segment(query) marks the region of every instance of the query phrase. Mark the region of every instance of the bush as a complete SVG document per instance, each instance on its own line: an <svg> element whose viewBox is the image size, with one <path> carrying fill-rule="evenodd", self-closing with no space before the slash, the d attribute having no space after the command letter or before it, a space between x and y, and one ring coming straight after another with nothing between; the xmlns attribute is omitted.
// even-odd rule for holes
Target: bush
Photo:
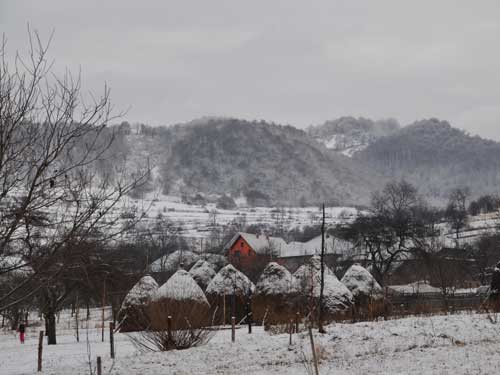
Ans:
<svg viewBox="0 0 500 375"><path fill-rule="evenodd" d="M147 312L142 323L147 328L135 335L129 335L135 345L143 349L154 351L180 350L205 344L213 337L214 331L209 329L210 322L209 306L195 301L187 301L167 300L165 299L160 301L151 303L147 308Z"/></svg>

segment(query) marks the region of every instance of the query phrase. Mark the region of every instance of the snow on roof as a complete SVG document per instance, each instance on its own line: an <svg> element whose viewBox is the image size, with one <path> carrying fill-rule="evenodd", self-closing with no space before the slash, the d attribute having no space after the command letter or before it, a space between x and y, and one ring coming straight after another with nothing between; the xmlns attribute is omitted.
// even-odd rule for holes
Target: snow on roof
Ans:
<svg viewBox="0 0 500 375"><path fill-rule="evenodd" d="M283 247L279 256L282 257L305 256L310 255L316 255L321 253L322 243L322 236L320 235L306 242L291 242L285 247ZM325 238L325 253L330 254L345 254L352 250L353 246L350 242L327 235Z"/></svg>
<svg viewBox="0 0 500 375"><path fill-rule="evenodd" d="M198 260L190 269L189 273L197 283L203 287L206 287L212 279L216 274L215 269L215 265L211 264L206 261L202 260Z"/></svg>
<svg viewBox="0 0 500 375"><path fill-rule="evenodd" d="M146 275L139 280L132 288L128 293L124 299L122 304L122 308L132 306L142 305L147 303L150 299L154 292L158 289L158 285L156 281L150 276Z"/></svg>
<svg viewBox="0 0 500 375"><path fill-rule="evenodd" d="M233 265L229 264L221 269L209 284L206 290L207 294L230 295L247 295L254 291L255 287L253 283L248 278L248 277L233 267Z"/></svg>
<svg viewBox="0 0 500 375"><path fill-rule="evenodd" d="M395 285L389 286L389 289L399 293L412 294L439 293L442 291L439 288L431 286L428 281L421 280L413 283L408 284L404 285Z"/></svg>
<svg viewBox="0 0 500 375"><path fill-rule="evenodd" d="M269 237L265 235L257 235L243 232L239 232L225 245L224 250L226 251L237 241L240 236L258 253L263 253L269 249L276 251L278 257L288 257L301 256L316 255L321 253L322 243L322 235L318 236L306 242L300 242L294 241L287 244L282 238L276 237ZM352 252L353 246L351 242L328 235L325 238L325 252L329 254L346 254Z"/></svg>
<svg viewBox="0 0 500 375"><path fill-rule="evenodd" d="M348 269L342 278L341 281L352 293L355 297L361 295L376 297L374 296L381 297L383 294L383 290L372 275L365 268L358 264L354 264Z"/></svg>
<svg viewBox="0 0 500 375"><path fill-rule="evenodd" d="M353 304L354 300L353 295L347 287L338 280L331 269L325 266L324 283L324 305L327 310L331 312L348 309ZM303 265L296 271L294 275L299 281L301 292L310 295L318 299L320 295L321 281L320 262L319 257L313 255L307 264Z"/></svg>
<svg viewBox="0 0 500 375"><path fill-rule="evenodd" d="M225 245L224 250L228 250L238 239L241 236L256 253L263 253L268 250L274 250L279 254L287 245L285 241L281 238L277 237L271 237L264 235L257 235L249 233L239 232Z"/></svg>
<svg viewBox="0 0 500 375"><path fill-rule="evenodd" d="M179 268L182 263L185 268L197 261L201 257L194 252L188 251L177 250L172 253L168 255L162 257L158 259L151 263L150 268L151 272L174 272Z"/></svg>
<svg viewBox="0 0 500 375"><path fill-rule="evenodd" d="M157 301L163 299L167 299L181 301L195 301L201 303L208 304L206 297L202 290L186 270L179 269L176 273L169 278L153 295L153 300Z"/></svg>
<svg viewBox="0 0 500 375"><path fill-rule="evenodd" d="M266 266L257 283L255 289L256 294L265 295L286 295L297 291L298 287L297 279L284 267L274 262L271 262Z"/></svg>

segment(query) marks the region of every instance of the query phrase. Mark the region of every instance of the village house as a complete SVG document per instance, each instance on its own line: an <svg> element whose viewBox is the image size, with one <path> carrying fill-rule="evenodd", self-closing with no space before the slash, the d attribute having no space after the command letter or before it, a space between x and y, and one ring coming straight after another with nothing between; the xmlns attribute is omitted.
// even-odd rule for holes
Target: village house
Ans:
<svg viewBox="0 0 500 375"><path fill-rule="evenodd" d="M268 262L272 260L293 270L306 262L310 257L321 253L321 236L318 236L306 242L293 242L287 243L283 238L241 232L237 232L233 237L224 247L224 251L227 256L230 263L240 268L247 268L251 267L260 261ZM342 257L348 257L352 255L353 247L351 243L330 236L326 236L325 241L325 251L327 263L333 262Z"/></svg>

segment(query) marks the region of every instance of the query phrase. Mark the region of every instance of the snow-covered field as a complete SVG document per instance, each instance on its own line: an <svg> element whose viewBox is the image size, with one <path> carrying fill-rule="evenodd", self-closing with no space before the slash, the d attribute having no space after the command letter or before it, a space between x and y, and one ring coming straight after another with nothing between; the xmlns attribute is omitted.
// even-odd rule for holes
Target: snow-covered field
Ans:
<svg viewBox="0 0 500 375"><path fill-rule="evenodd" d="M485 314L419 317L377 322L365 322L354 324L334 324L327 327L328 333L324 335L314 334L321 362L319 374L497 374L500 358L500 324L492 324ZM257 375L282 374L290 375L307 374L304 364L304 356L311 358L308 337L303 333L293 337L293 345L289 347L287 334L272 335L255 326L251 336L244 327L237 330L236 343L231 343L230 330L219 331L210 342L204 346L181 351L139 353L125 334L116 334L116 359L114 365L110 359L108 337L102 344L99 329L89 329L89 339L93 363L98 354L103 357L103 374L149 374L153 375L176 374L252 374ZM63 327L66 323L62 323L59 332L59 345L44 347L44 374L64 375L89 374L87 347L84 329L81 333L81 342L77 344L73 331ZM0 374L18 375L36 373L37 332L28 329L27 343L21 346L12 333L1 333L0 338Z"/></svg>
<svg viewBox="0 0 500 375"><path fill-rule="evenodd" d="M151 227L156 217L160 214L182 229L182 235L190 237L207 237L212 229L214 224L224 226L232 222L237 222L247 224L257 224L282 225L286 228L303 227L307 225L319 224L321 219L321 211L319 207L247 207L243 206L230 210L217 209L214 204L198 205L183 203L179 197L163 195L158 193L151 193L139 200L128 199L127 205L136 208L138 213L146 212L147 216L143 221L142 225ZM351 221L357 216L357 209L349 207L326 207L325 212L326 220L329 225Z"/></svg>

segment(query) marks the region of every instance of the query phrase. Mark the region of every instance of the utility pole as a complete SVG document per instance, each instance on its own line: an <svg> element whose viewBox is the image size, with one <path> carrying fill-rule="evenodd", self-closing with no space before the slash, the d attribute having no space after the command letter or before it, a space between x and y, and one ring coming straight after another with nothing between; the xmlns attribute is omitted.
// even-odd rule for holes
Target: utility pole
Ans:
<svg viewBox="0 0 500 375"><path fill-rule="evenodd" d="M320 265L321 269L320 270L321 274L320 285L320 291L318 311L318 331L321 333L326 333L326 332L323 326L323 308L324 290L324 286L325 258L325 206L323 202L322 209L322 214L321 237L322 235L321 242L321 252Z"/></svg>

